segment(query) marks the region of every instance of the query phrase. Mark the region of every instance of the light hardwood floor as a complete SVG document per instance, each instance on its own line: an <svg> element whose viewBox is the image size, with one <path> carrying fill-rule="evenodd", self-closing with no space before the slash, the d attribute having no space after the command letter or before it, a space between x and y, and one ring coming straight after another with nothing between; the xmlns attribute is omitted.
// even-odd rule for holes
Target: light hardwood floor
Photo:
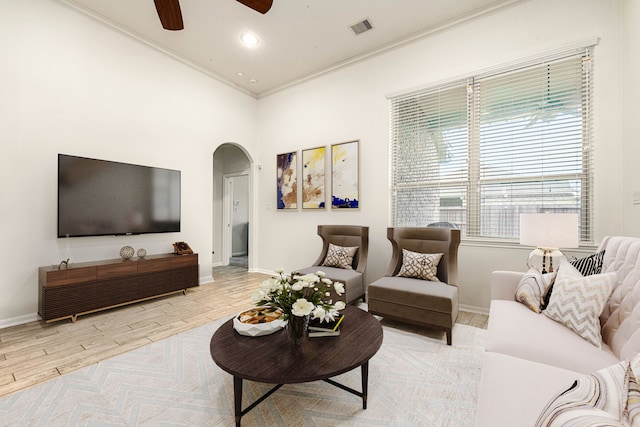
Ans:
<svg viewBox="0 0 640 427"><path fill-rule="evenodd" d="M79 317L76 323L65 320L48 324L38 321L0 330L0 397L9 394L75 370L233 314L250 305L250 296L268 276L260 273L249 273L242 267L213 268L214 281L189 290L186 295L178 294L89 315ZM465 312L461 312L458 319L459 323L486 328L487 316Z"/></svg>

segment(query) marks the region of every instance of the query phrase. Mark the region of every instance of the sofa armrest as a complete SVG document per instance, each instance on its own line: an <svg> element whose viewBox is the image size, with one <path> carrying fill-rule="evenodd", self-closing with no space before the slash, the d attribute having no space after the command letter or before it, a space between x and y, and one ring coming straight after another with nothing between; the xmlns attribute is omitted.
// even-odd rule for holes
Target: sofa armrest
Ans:
<svg viewBox="0 0 640 427"><path fill-rule="evenodd" d="M491 300L514 300L516 291L519 283L524 274L523 272L507 271L493 271L491 277Z"/></svg>

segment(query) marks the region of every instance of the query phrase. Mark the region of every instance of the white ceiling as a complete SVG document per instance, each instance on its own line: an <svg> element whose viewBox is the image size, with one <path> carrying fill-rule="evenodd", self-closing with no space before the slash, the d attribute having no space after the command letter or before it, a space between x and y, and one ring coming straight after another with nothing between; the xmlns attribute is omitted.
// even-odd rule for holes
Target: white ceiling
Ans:
<svg viewBox="0 0 640 427"><path fill-rule="evenodd" d="M510 6L524 0L274 0L272 9L264 15L254 11L234 0L180 0L185 30L169 31L162 29L153 0L60 0L84 13L189 63L223 81L257 97L263 96L300 81L304 80L466 20ZM261 39L257 47L247 48L240 43L240 36L247 31L255 33ZM351 30L350 26L368 18L374 29L356 36Z"/></svg>

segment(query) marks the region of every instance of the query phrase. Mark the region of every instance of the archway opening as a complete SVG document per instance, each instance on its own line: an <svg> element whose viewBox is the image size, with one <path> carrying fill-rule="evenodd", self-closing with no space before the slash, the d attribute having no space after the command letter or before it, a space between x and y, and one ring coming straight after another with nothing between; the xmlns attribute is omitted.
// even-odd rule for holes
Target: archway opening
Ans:
<svg viewBox="0 0 640 427"><path fill-rule="evenodd" d="M241 145L234 143L224 143L213 152L213 174L212 263L212 267L227 266L235 266L249 270L252 264L252 240L251 235L252 199L253 178L252 173L252 161L249 155Z"/></svg>

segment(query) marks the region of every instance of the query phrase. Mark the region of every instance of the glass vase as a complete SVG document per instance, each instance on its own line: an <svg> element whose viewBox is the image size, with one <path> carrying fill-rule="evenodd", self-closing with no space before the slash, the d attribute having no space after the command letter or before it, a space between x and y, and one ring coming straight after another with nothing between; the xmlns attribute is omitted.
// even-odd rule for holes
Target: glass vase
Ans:
<svg viewBox="0 0 640 427"><path fill-rule="evenodd" d="M305 340L307 335L308 321L308 316L299 316L291 315L289 319L286 327L289 340L292 346L298 346Z"/></svg>

